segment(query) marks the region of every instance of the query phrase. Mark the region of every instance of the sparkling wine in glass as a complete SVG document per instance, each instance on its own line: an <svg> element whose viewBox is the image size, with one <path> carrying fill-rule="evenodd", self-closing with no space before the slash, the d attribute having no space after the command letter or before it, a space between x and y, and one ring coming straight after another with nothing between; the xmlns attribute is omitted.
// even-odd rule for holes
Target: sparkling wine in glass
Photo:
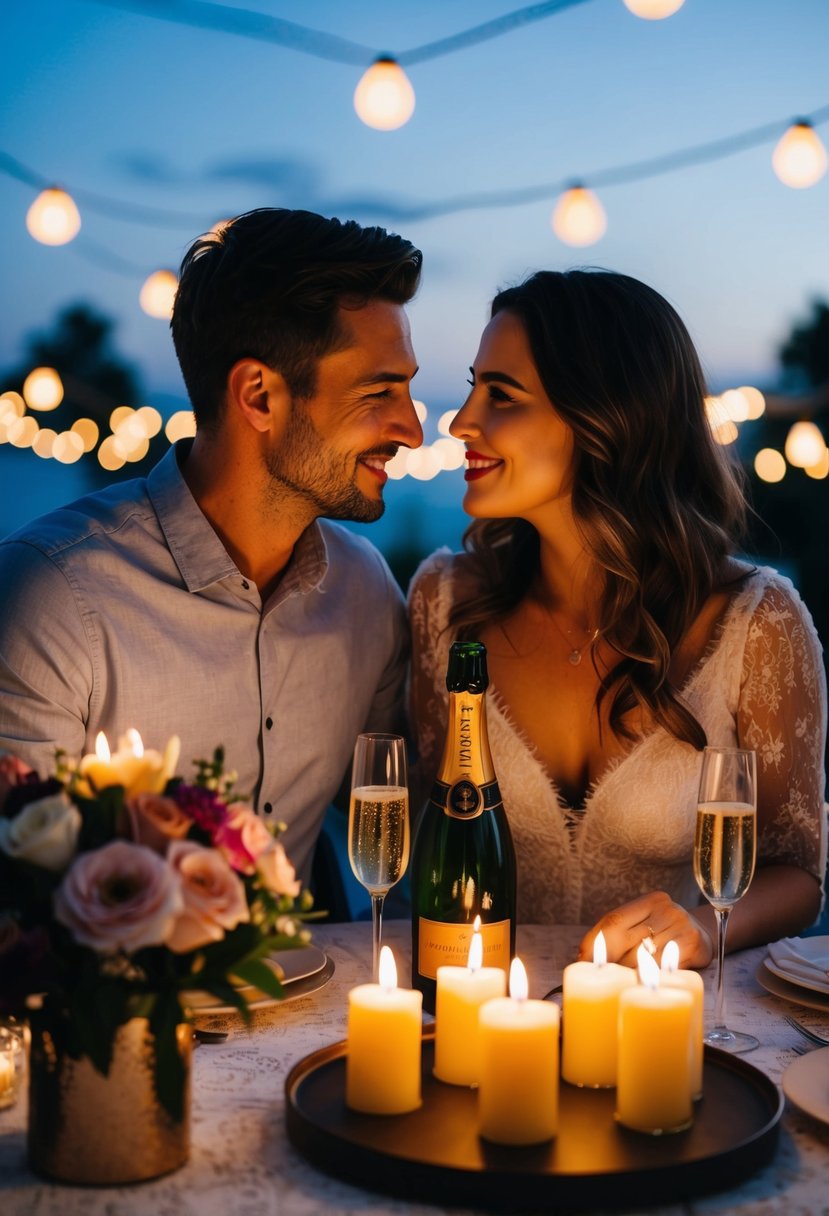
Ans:
<svg viewBox="0 0 829 1216"><path fill-rule="evenodd" d="M746 1052L758 1047L758 1040L750 1035L730 1029L726 1024L724 981L724 961L727 924L731 909L745 893L753 877L756 857L756 814L757 792L755 751L745 749L706 747L704 751L699 791L694 857L694 874L701 892L714 909L717 922L717 979L714 1026L704 1037L707 1044L732 1053Z"/></svg>
<svg viewBox="0 0 829 1216"><path fill-rule="evenodd" d="M387 891L402 878L408 865L410 845L409 804L405 740L399 735L369 733L358 735L354 750L348 829L349 859L354 876L370 892L372 907L373 939L373 980L378 981L383 905Z"/></svg>

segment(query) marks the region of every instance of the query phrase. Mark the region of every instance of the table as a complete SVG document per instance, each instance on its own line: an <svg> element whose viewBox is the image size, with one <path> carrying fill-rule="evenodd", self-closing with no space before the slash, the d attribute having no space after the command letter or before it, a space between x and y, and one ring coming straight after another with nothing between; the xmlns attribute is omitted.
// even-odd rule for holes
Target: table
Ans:
<svg viewBox="0 0 829 1216"><path fill-rule="evenodd" d="M11 1110L0 1113L0 1211L5 1216L253 1216L319 1216L323 1214L367 1212L398 1216L433 1216L444 1208L386 1198L318 1173L289 1145L284 1128L283 1082L291 1066L312 1051L345 1038L347 991L369 978L371 953L370 924L358 922L315 927L313 941L327 951L337 966L333 979L320 993L256 1013L249 1028L236 1015L202 1018L199 1024L230 1029L230 1037L222 1044L201 1046L194 1052L192 1150L189 1165L168 1177L132 1187L91 1189L47 1184L29 1172L25 1159L25 1097ZM685 1204L643 1209L655 1216L702 1216L737 1212L749 1216L825 1213L829 1172L829 1128L787 1105L774 1161L740 1187ZM729 1021L737 1028L751 1029L761 1039L761 1047L746 1058L778 1082L800 1039L782 1018L788 1011L829 1034L829 1013L803 1011L765 992L753 977L765 952L761 947L728 958ZM572 960L583 930L573 926L521 926L518 931L518 951L528 967L532 996L540 996L559 980L562 967ZM410 935L408 921L388 921L384 939L393 947L403 983L409 973ZM707 992L711 993L713 971L705 975Z"/></svg>

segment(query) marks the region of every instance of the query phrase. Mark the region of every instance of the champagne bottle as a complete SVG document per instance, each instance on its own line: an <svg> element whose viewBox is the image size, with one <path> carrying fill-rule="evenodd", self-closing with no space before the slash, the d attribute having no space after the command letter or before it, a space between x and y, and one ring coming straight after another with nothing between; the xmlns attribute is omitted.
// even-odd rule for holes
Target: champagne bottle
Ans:
<svg viewBox="0 0 829 1216"><path fill-rule="evenodd" d="M412 905L412 985L423 993L425 1010L434 1013L437 967L444 964L466 966L475 917L480 915L485 966L500 966L508 973L515 943L516 864L513 842L494 771L486 728L485 695L488 681L485 645L478 642L457 642L451 645L446 683L449 694L449 714L445 747L437 778L417 830L411 869Z"/></svg>

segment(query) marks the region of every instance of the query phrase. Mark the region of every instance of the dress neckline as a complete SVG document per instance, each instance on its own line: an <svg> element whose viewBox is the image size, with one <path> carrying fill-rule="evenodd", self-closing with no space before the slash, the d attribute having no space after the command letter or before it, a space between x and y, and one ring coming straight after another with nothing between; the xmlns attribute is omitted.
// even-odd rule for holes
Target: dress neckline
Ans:
<svg viewBox="0 0 829 1216"><path fill-rule="evenodd" d="M657 724L633 741L625 751L609 760L598 776L587 785L582 800L577 804L571 803L564 798L558 783L550 773L538 753L536 746L514 719L509 707L502 698L496 686L490 684L486 699L492 705L538 769L555 796L559 809L564 813L575 814L581 819L601 790L620 769L650 742L665 735L665 728ZM747 591L750 582L746 579L738 588L724 609L708 642L680 685L677 695L681 697L686 695L720 650L725 633L743 596Z"/></svg>

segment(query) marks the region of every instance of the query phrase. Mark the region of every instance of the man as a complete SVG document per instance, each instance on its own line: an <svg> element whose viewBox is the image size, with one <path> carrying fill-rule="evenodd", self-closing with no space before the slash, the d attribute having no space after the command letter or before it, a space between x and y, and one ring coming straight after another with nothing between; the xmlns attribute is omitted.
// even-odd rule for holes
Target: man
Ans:
<svg viewBox="0 0 829 1216"><path fill-rule="evenodd" d="M75 757L92 750L102 729L113 746L131 726L159 750L174 733L182 738L180 773L223 743L240 792L250 793L260 814L289 824L283 843L305 882L321 820L348 767L355 736L363 730L394 728L400 718L407 640L402 597L381 555L363 539L319 517L371 521L383 514L384 465L401 446L419 446L423 436L409 393L416 367L405 310L418 285L422 254L399 236L301 211L263 209L240 216L218 232L197 240L184 258L172 322L174 344L197 422L196 439L175 445L145 479L115 485L38 520L0 544L0 745L47 773L59 746Z"/></svg>

